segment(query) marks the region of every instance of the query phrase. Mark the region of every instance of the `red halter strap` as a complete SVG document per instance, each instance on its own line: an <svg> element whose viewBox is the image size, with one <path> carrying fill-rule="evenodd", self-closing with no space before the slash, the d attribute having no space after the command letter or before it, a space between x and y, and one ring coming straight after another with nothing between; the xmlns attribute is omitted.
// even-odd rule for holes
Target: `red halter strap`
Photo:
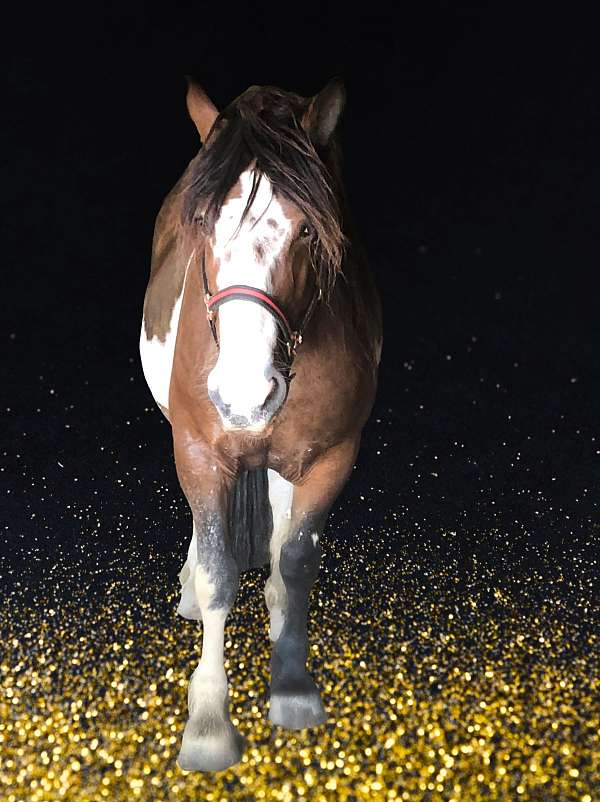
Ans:
<svg viewBox="0 0 600 802"><path fill-rule="evenodd" d="M317 289L302 320L300 328L295 331L291 326L286 315L274 299L267 293L255 287L247 285L231 285L213 294L210 293L205 265L205 257L203 252L201 262L201 270L205 294L204 298L207 311L207 316L215 343L219 348L219 344L214 317L218 309L223 303L233 300L248 300L259 304L271 314L279 328L284 339L289 366L293 361L297 348L301 344L304 330L310 319L321 296L321 292Z"/></svg>
<svg viewBox="0 0 600 802"><path fill-rule="evenodd" d="M243 299L249 299L254 301L267 308L274 316L287 339L292 340L295 333L291 327L284 313L271 296L263 291L251 286L245 285L231 285L226 288L209 296L206 300L206 305L208 312L215 310L224 302L228 300Z"/></svg>

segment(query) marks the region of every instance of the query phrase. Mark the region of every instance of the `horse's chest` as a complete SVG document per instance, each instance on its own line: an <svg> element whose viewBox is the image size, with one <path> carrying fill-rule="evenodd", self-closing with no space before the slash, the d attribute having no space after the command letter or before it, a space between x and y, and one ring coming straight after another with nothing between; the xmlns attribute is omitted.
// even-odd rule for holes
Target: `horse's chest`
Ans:
<svg viewBox="0 0 600 802"><path fill-rule="evenodd" d="M276 471L288 481L293 482L299 481L308 471L314 462L324 451L322 445L311 439L307 439L299 434L294 437L274 438L268 453L268 467Z"/></svg>

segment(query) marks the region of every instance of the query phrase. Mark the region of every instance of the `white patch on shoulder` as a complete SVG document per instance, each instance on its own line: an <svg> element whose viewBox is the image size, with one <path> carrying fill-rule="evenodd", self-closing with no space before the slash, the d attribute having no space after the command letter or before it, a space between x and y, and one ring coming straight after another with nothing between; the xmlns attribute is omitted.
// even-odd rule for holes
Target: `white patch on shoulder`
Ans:
<svg viewBox="0 0 600 802"><path fill-rule="evenodd" d="M147 339L144 320L142 320L139 347L144 376L151 392L156 402L167 410L169 402L169 392L173 360L179 320L187 272L195 251L192 251L186 266L181 292L174 305L171 315L168 331L164 343L155 335L151 339Z"/></svg>
<svg viewBox="0 0 600 802"><path fill-rule="evenodd" d="M267 177L262 175L256 196L242 226L240 222L252 190L253 168L248 168L240 177L241 195L224 203L216 222L212 242L214 256L220 261L216 283L219 290L235 284L245 284L270 293L271 287L271 273L292 231L292 222L285 214ZM220 352L217 363L208 378L208 388L213 391L218 390L223 402L230 406L231 414L250 418L253 410L263 404L271 389L273 347L278 333L274 319L259 305L243 300L233 300L219 307Z"/></svg>

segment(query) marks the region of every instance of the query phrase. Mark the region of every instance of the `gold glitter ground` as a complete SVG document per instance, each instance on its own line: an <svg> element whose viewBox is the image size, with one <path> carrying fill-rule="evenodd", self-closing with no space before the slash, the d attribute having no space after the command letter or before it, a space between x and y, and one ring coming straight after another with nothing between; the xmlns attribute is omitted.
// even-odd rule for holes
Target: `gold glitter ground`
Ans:
<svg viewBox="0 0 600 802"><path fill-rule="evenodd" d="M185 773L175 763L186 715L186 687L199 656L201 627L176 616L177 590L173 575L181 566L151 553L122 553L105 574L74 563L56 566L37 587L14 585L0 612L4 652L2 663L0 794L3 802L160 800L412 800L546 800L596 802L600 779L598 638L581 626L598 616L582 584L567 589L560 571L550 581L523 567L520 575L495 575L474 560L460 569L449 559L425 568L409 556L420 551L414 543L396 558L366 537L343 558L330 543L327 567L314 591L311 622L313 668L329 712L329 723L317 729L294 734L271 726L267 719L268 657L267 618L262 595L264 572L246 574L226 636L233 720L248 740L243 763L219 774ZM543 587L542 599L532 589Z"/></svg>

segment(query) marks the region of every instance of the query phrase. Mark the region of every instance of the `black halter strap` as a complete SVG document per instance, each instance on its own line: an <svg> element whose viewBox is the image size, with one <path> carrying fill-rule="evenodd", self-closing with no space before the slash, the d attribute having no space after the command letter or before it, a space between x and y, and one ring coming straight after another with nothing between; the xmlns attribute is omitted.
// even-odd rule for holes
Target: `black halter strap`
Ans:
<svg viewBox="0 0 600 802"><path fill-rule="evenodd" d="M304 332L321 297L321 291L317 288L297 330L292 328L286 315L273 297L260 289L247 285L231 285L222 290L212 294L209 288L205 264L205 255L203 250L201 258L201 270L204 292L204 297L210 329L217 348L219 344L215 319L219 306L231 300L247 300L258 304L268 312L274 319L281 333L284 347L284 361L288 382L293 376L289 372L298 347L302 342Z"/></svg>

